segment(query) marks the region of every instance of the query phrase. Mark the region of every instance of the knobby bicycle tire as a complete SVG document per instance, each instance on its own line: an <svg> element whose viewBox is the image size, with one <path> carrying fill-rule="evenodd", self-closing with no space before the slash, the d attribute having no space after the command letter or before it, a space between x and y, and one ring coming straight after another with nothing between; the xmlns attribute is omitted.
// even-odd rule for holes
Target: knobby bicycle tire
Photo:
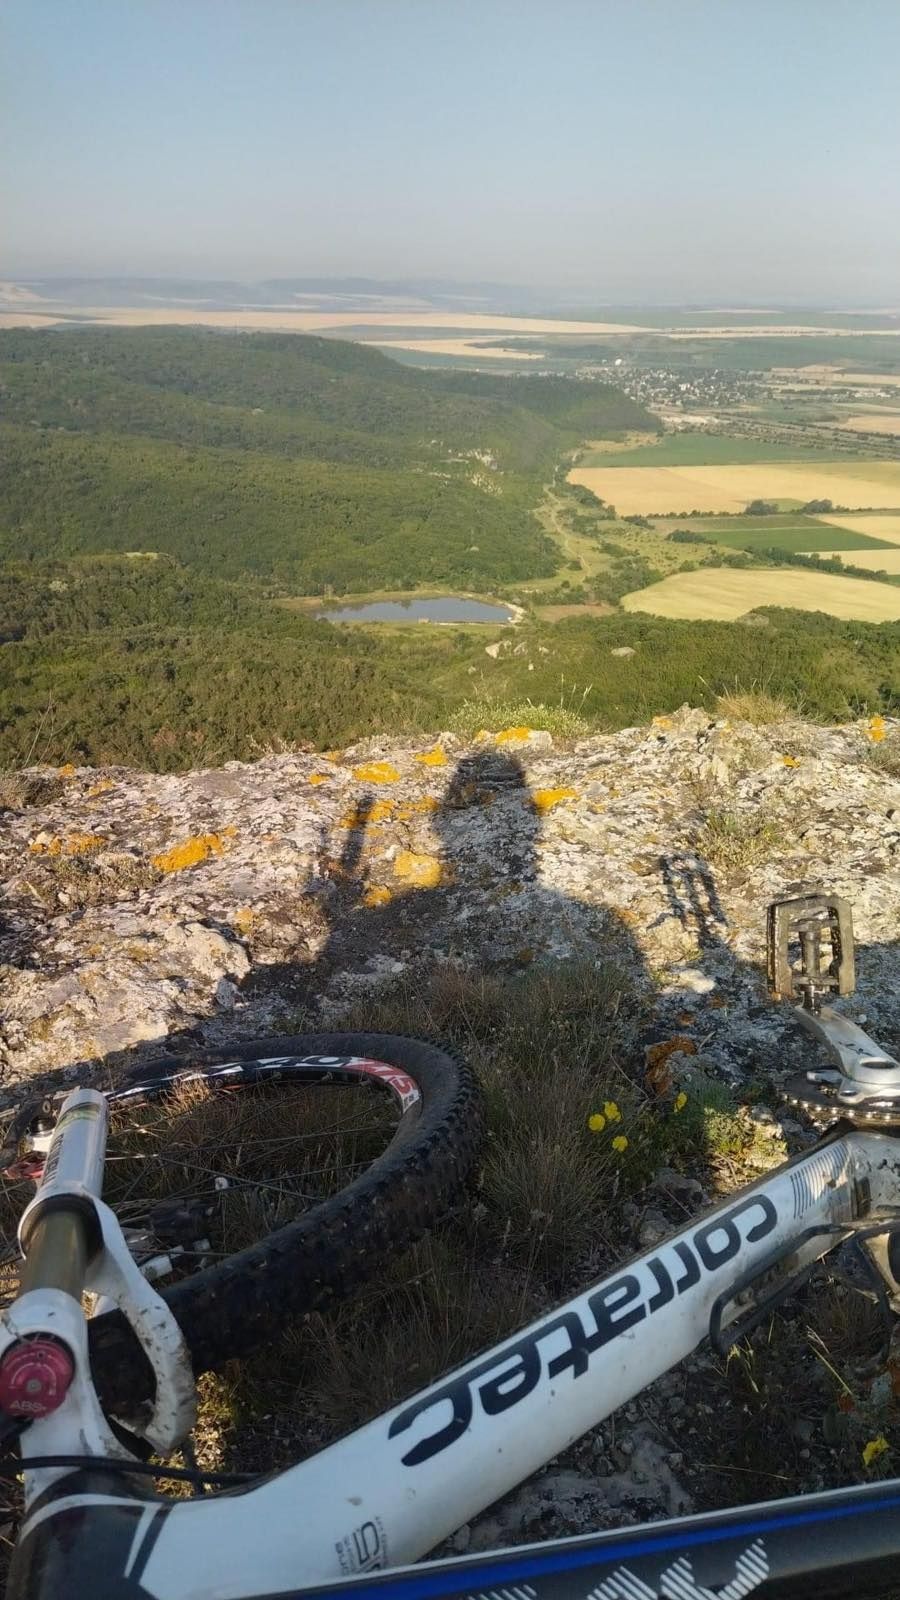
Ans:
<svg viewBox="0 0 900 1600"><path fill-rule="evenodd" d="M212 1067L225 1060L251 1062L265 1056L359 1056L398 1067L414 1078L422 1098L387 1149L352 1183L293 1222L215 1266L161 1291L184 1334L196 1375L260 1348L291 1318L349 1297L374 1277L396 1252L419 1238L455 1203L474 1167L482 1132L481 1097L470 1069L443 1049L407 1037L362 1033L325 1033L254 1040L228 1050L192 1055L189 1062L167 1057L132 1075L135 1085L172 1077L173 1071ZM126 1417L153 1395L151 1368L121 1313L115 1311L91 1319L89 1326L92 1369L100 1400L109 1412Z"/></svg>

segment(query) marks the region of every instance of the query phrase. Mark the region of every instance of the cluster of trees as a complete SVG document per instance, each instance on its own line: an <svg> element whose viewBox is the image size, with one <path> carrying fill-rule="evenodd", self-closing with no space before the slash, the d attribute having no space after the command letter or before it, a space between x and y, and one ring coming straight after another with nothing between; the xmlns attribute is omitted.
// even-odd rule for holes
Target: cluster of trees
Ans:
<svg viewBox="0 0 900 1600"><path fill-rule="evenodd" d="M486 663L483 629L348 630L313 621L273 605L260 587L208 578L169 562L82 558L65 562L10 565L0 581L0 761L11 767L30 761L120 762L163 771L251 756L281 741L335 747L373 732L435 731L476 688L500 699L557 703L560 677L590 686L583 713L602 729L631 725L688 701L713 705L716 691L765 679L773 693L803 700L810 713L832 719L900 708L900 624L845 623L822 615L769 610L766 627L744 629L728 623L678 622L636 614L573 618L550 626L527 620L517 632L526 652ZM611 649L628 644L638 653L626 661L610 656ZM631 588L653 579L653 573L630 574Z"/></svg>
<svg viewBox="0 0 900 1600"><path fill-rule="evenodd" d="M0 332L0 396L7 470L0 486L0 552L36 559L88 552L163 551L209 575L264 574L284 588L309 593L442 583L478 588L553 572L559 557L532 515L545 473L585 432L602 435L653 420L616 388L564 379L418 371L359 345L291 335L224 335L204 330L90 330Z"/></svg>

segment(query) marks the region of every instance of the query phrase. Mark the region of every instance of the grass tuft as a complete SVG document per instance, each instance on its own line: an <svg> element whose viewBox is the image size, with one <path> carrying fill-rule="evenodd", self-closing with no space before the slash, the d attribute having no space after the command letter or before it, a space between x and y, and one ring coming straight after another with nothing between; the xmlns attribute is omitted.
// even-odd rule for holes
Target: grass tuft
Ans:
<svg viewBox="0 0 900 1600"><path fill-rule="evenodd" d="M522 726L537 730L544 730L561 739L579 739L591 731L591 723L571 704L550 705L527 700L507 701L485 697L465 701L450 717L450 729L463 737L471 737L481 730L496 732L508 727ZM585 690L581 705L589 692Z"/></svg>
<svg viewBox="0 0 900 1600"><path fill-rule="evenodd" d="M796 709L792 709L786 700L770 692L763 684L753 684L744 690L735 685L735 689L716 695L716 708L719 714L733 721L745 721L756 727L780 723L799 714Z"/></svg>

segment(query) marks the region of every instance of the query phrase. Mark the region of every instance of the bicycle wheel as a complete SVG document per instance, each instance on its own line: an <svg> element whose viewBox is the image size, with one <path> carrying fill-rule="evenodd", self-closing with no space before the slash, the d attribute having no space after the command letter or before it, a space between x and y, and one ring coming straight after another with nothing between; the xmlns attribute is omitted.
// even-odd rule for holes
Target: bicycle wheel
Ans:
<svg viewBox="0 0 900 1600"><path fill-rule="evenodd" d="M108 1090L111 1118L103 1196L117 1213L135 1255L169 1304L184 1333L196 1374L253 1350L272 1337L287 1319L346 1297L376 1274L395 1252L419 1237L454 1203L474 1165L481 1133L480 1101L471 1073L446 1052L418 1041L387 1035L345 1033L274 1037L187 1058L165 1057L125 1077ZM120 1312L90 1320L92 1364L100 1398L109 1410L125 1416L153 1393L150 1369ZM6 1169L21 1178L28 1169L20 1163Z"/></svg>

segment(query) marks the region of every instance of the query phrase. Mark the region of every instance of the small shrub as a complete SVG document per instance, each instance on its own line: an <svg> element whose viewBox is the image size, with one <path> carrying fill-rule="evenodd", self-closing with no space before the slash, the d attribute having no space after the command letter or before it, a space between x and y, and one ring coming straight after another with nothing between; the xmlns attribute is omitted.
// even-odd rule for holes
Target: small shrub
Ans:
<svg viewBox="0 0 900 1600"><path fill-rule="evenodd" d="M900 734L894 733L880 743L873 744L868 753L869 764L877 771L891 777L900 778Z"/></svg>
<svg viewBox="0 0 900 1600"><path fill-rule="evenodd" d="M575 739L585 736L590 730L590 722L570 704L553 706L528 700L512 702L485 697L466 701L449 718L451 731L470 738L479 730L500 731L505 728L521 726L544 731L562 739ZM585 689L583 699L590 691Z"/></svg>
<svg viewBox="0 0 900 1600"><path fill-rule="evenodd" d="M709 811L697 836L696 847L712 865L730 874L746 871L765 859L778 844L781 836L776 823L755 811L745 812L723 808L714 808Z"/></svg>

